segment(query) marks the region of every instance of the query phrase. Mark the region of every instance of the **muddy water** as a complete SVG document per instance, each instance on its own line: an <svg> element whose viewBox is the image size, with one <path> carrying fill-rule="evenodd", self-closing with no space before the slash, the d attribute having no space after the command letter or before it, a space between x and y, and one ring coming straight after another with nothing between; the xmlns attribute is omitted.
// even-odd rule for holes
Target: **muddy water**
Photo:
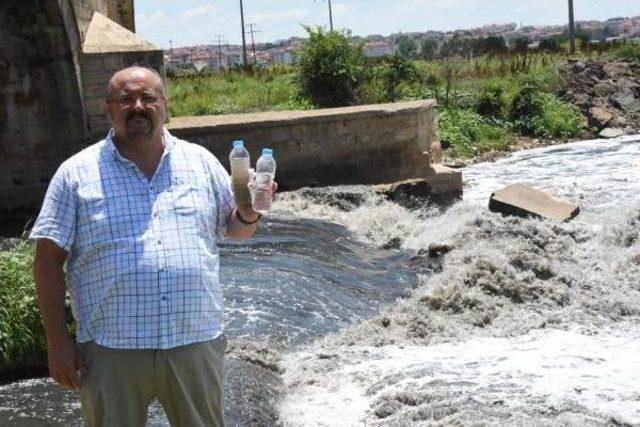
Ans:
<svg viewBox="0 0 640 427"><path fill-rule="evenodd" d="M626 425L640 424L640 366L637 362L640 319L640 143L637 137L608 141L590 141L522 152L495 162L465 168L465 200L445 211L433 206L410 210L381 198L369 187L309 189L283 194L272 216L257 238L243 244L223 244L222 272L230 340L227 391L229 425L361 426L453 425ZM77 397L38 378L0 387L0 425L82 425ZM528 183L582 205L582 214L569 224L530 219L504 218L486 211L490 191L514 182ZM447 245L451 252L431 260L424 250L434 243ZM168 425L160 408L153 405L148 425Z"/></svg>

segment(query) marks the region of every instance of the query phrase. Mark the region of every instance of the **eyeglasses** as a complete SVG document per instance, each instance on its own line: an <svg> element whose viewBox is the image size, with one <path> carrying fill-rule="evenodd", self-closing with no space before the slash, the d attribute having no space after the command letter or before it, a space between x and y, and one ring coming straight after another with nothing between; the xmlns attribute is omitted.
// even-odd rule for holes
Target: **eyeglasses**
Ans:
<svg viewBox="0 0 640 427"><path fill-rule="evenodd" d="M138 101L139 100L144 107L151 105L157 105L158 101L166 98L149 95L144 95L140 97L136 97L128 95L126 95L119 98L111 99L106 100L108 103L112 102L116 102L123 108L129 108L135 106Z"/></svg>

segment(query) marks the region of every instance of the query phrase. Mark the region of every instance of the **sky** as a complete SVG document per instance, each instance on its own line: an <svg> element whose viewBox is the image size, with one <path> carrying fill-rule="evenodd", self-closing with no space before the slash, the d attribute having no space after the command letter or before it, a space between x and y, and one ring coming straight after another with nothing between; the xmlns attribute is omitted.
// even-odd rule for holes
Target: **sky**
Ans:
<svg viewBox="0 0 640 427"><path fill-rule="evenodd" d="M567 1L563 0L332 0L334 28L345 28L351 30L353 35L364 36L374 34L388 35L392 33L435 30L443 31L472 28L494 23L516 23L526 25L543 25L564 24L567 19ZM220 34L228 44L241 44L241 32L239 0L135 0L136 33L161 48L169 48L171 39L173 47L213 44ZM329 18L327 0L244 0L245 25L255 24L255 42L271 42L305 34L302 25L329 26ZM574 0L576 20L602 20L614 17L640 15L640 0ZM248 33L247 43L252 39Z"/></svg>

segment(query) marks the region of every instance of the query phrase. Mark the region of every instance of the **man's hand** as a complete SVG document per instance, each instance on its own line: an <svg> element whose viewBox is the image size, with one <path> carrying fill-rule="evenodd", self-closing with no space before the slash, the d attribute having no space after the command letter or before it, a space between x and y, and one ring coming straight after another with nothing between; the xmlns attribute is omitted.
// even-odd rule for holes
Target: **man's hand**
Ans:
<svg viewBox="0 0 640 427"><path fill-rule="evenodd" d="M68 336L57 342L48 341L48 363L49 373L54 381L63 387L78 390L81 386L81 377L86 374L86 367L84 363L79 349L75 342Z"/></svg>
<svg viewBox="0 0 640 427"><path fill-rule="evenodd" d="M68 253L51 240L44 238L37 241L34 268L34 273L36 284L36 293L46 335L48 347L48 360L50 376L61 386L76 389L80 387L80 373L85 371L80 352L68 333L65 316L64 299L66 285L63 268Z"/></svg>
<svg viewBox="0 0 640 427"><path fill-rule="evenodd" d="M231 214L228 220L229 230L228 228L227 236L237 239L246 239L251 237L255 232L258 225L259 213L254 210L251 203L238 203L236 209ZM274 180L272 183L272 195L274 201L275 199L278 185ZM242 222L237 218L236 211L237 211L243 220ZM252 223L254 224L246 224L246 222Z"/></svg>

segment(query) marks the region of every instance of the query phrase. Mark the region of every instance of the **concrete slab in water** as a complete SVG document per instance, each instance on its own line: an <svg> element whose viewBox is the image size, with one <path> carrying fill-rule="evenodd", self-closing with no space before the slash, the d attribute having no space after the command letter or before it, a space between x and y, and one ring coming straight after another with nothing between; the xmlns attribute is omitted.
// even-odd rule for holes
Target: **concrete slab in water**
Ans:
<svg viewBox="0 0 640 427"><path fill-rule="evenodd" d="M507 215L524 216L535 216L564 221L572 219L579 214L580 210L579 206L577 206L536 189L532 187L521 184L515 184L497 191L491 195L489 203L489 209L494 212L499 212Z"/></svg>

